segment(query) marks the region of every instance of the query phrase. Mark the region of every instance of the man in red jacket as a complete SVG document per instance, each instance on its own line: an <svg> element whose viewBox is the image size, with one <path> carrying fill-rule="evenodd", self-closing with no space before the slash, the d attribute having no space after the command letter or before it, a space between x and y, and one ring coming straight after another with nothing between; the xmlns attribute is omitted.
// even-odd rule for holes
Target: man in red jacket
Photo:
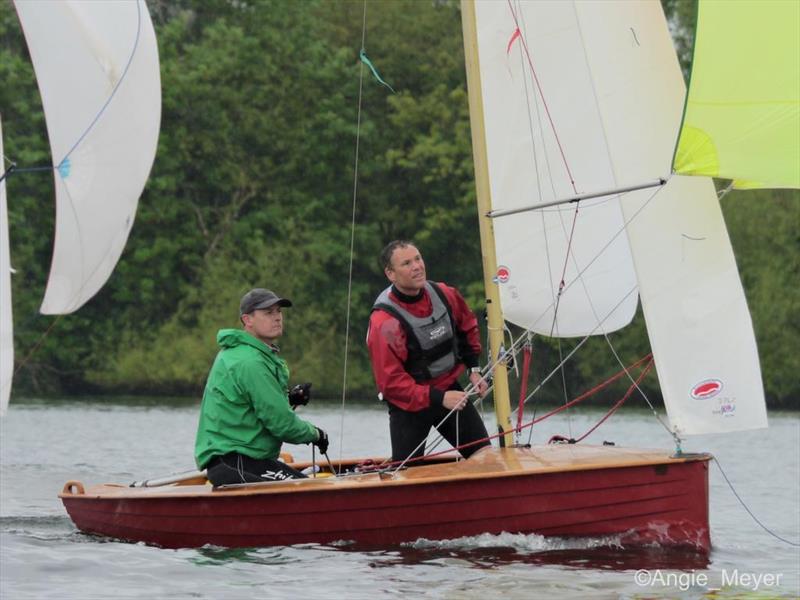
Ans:
<svg viewBox="0 0 800 600"><path fill-rule="evenodd" d="M456 410L438 429L452 446L472 444L459 450L465 458L489 443L487 431L477 410L468 399L458 381L459 376L468 369L470 382L483 397L489 387L481 377L478 365L481 348L477 320L458 291L448 285L427 280L424 262L417 247L410 241L396 240L387 245L380 258L390 284L376 299L370 318L367 340L373 372L381 398L388 402L393 461L401 461L411 456L421 456L424 452L424 444L431 427L438 425L451 410Z"/></svg>

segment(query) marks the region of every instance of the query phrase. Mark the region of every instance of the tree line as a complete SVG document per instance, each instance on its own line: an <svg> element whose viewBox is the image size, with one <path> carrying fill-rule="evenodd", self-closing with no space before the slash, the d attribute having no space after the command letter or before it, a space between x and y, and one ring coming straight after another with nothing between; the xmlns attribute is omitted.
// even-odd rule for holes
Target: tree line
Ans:
<svg viewBox="0 0 800 600"><path fill-rule="evenodd" d="M15 395L102 392L199 395L216 349L215 334L220 327L238 327L238 298L253 286L269 286L296 303L287 313L283 350L296 380L313 381L319 396L341 395L347 345L347 396L374 397L374 386L363 339L373 299L387 283L376 258L384 243L397 238L415 239L427 260L429 277L457 285L479 315L484 302L459 2L444 0L390 0L367 3L364 49L396 93L378 84L361 64L363 1L148 0L159 44L163 105L158 152L125 253L106 287L77 313L60 318L38 315L50 261L54 213L52 176L39 174L17 175L7 181L12 250L16 358ZM797 191L731 192L722 203L754 321L768 400L771 406L797 408L800 392L797 346L800 318L797 296L800 208ZM0 99L6 155L22 166L51 164L41 101L20 27L10 2L0 4ZM603 341L593 339L566 368L564 382L546 388L544 398L556 401L583 391L616 370ZM682 60L689 61L694 3L663 0ZM649 352L641 313L632 325L611 337L629 363ZM576 343L536 338L533 380L540 378ZM650 376L643 387L657 397L656 379ZM350 267L351 225L353 220L353 263Z"/></svg>

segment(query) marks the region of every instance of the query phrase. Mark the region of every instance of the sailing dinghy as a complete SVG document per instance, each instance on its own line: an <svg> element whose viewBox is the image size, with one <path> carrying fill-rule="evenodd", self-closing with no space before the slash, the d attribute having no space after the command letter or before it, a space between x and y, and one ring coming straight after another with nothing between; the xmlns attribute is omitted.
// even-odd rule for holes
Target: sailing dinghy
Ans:
<svg viewBox="0 0 800 600"><path fill-rule="evenodd" d="M490 331L493 335L490 360L501 443L459 461L432 456L403 468L375 469L381 458L335 462L316 478L212 488L199 473L135 486L108 484L86 487L78 481L68 481L59 497L81 531L170 547L276 545L347 540L369 544L391 544L424 538L441 539L504 531L559 536L614 536L622 543L655 543L709 550L708 455L577 444L513 445L501 333L504 319L547 336L583 337L611 332L629 323L641 298L674 439L695 433L739 430L767 425L753 330L711 179L667 175L681 119L685 88L659 2L507 2L462 0L462 11ZM579 208L564 209L560 200L572 197ZM701 3L701 37L709 3ZM728 12L746 2L725 5Z"/></svg>

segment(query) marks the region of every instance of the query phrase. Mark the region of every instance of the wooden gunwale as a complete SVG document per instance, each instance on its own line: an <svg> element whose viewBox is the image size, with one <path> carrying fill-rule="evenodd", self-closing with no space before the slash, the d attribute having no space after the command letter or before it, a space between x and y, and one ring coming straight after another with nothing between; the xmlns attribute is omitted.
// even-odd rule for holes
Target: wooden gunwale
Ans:
<svg viewBox="0 0 800 600"><path fill-rule="evenodd" d="M711 455L705 454L674 457L664 451L598 446L557 445L526 448L484 448L468 460L419 466L392 474L366 473L337 478L325 477L249 484L234 488L215 489L207 485L172 485L149 488L133 488L117 484L101 484L86 489L84 494L60 493L59 498L73 500L88 499L124 499L128 500L185 497L221 498L225 497L293 493L316 493L328 490L365 489L380 487L431 485L457 481L488 480L570 472L666 465L710 460ZM303 467L306 463L295 463L296 467ZM351 460L341 464L357 464Z"/></svg>

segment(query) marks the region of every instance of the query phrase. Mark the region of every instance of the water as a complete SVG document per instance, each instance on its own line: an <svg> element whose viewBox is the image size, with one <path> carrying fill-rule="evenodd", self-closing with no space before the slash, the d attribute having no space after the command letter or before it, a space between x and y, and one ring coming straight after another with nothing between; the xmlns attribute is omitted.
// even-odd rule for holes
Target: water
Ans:
<svg viewBox="0 0 800 600"><path fill-rule="evenodd" d="M389 548L307 545L271 548L237 549L215 548L168 550L87 536L76 531L56 496L67 479L79 479L85 483L126 482L193 469L192 452L197 414L197 402L157 399L100 399L58 402L32 401L14 403L0 425L0 598L194 598L461 598L698 598L795 598L800 596L800 550L774 538L757 525L733 495L716 465L711 466L711 520L713 551L707 556L659 548L622 548L613 538L598 540L545 539L535 535L480 536L442 542L425 541ZM711 451L718 459L732 483L755 515L779 536L800 542L800 416L796 413L772 413L768 430L725 436L708 436L685 443L685 451ZM304 416L328 431L332 441L331 456L385 455L388 450L388 419L383 408L372 404L349 406L343 421L338 405L312 404L304 409ZM613 417L586 441L593 443L610 440L620 445L671 448L670 438L648 412L630 412ZM578 435L595 423L602 413L590 412L578 416L551 418L535 430L534 443L546 441L553 433ZM300 460L310 460L310 450L303 446L286 446Z"/></svg>

